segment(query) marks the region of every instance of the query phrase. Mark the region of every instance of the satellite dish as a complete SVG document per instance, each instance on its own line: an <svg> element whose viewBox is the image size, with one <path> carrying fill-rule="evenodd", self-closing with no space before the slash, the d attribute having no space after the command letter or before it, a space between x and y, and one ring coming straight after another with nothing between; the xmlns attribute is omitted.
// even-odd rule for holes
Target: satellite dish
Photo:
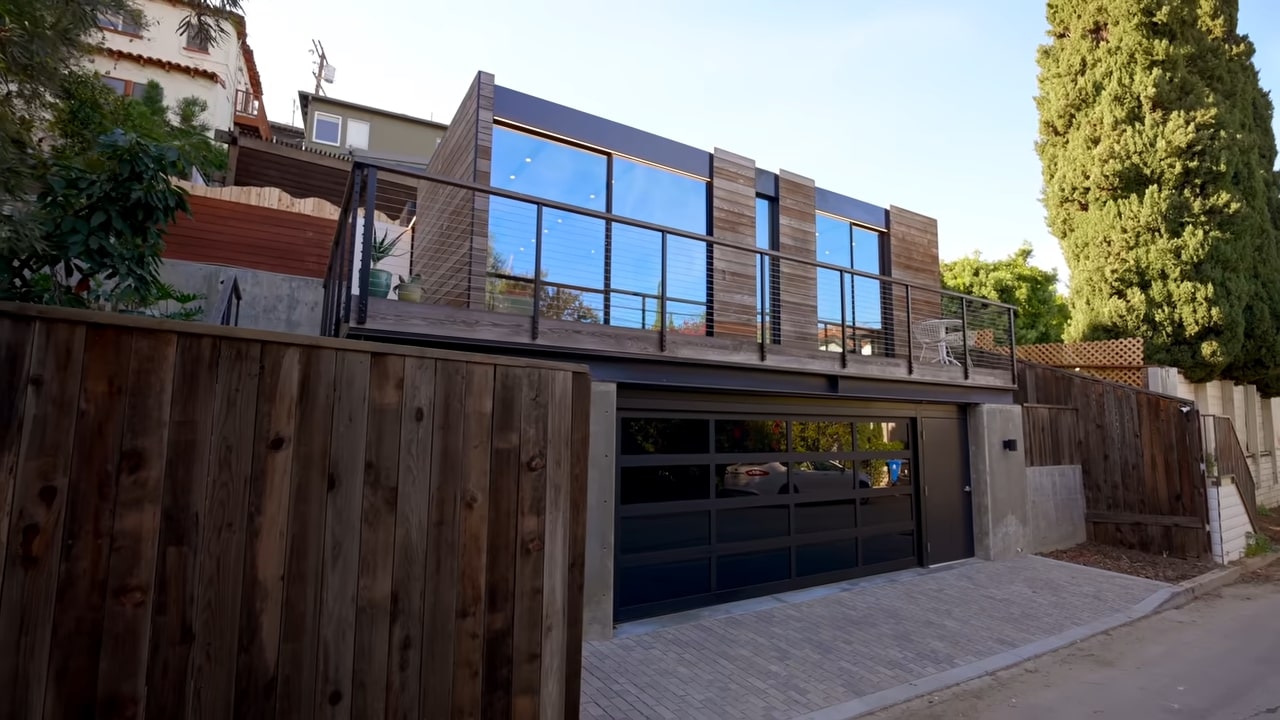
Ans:
<svg viewBox="0 0 1280 720"><path fill-rule="evenodd" d="M325 64L322 70L322 77L325 83L334 83L336 70L334 66L327 64Z"/></svg>

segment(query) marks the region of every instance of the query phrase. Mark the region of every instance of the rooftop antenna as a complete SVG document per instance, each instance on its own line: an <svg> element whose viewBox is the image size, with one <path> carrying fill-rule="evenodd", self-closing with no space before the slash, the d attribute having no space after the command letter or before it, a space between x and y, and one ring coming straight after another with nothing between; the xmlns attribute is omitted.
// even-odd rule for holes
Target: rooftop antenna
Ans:
<svg viewBox="0 0 1280 720"><path fill-rule="evenodd" d="M324 83L332 84L335 78L336 70L328 61L323 45L320 41L313 39L313 49L308 51L317 58L313 74L315 81L314 95L326 95L323 87Z"/></svg>

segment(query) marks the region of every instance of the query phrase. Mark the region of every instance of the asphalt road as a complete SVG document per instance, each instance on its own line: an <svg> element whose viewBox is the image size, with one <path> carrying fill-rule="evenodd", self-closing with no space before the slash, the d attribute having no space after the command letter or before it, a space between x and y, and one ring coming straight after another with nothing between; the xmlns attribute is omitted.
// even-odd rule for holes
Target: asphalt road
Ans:
<svg viewBox="0 0 1280 720"><path fill-rule="evenodd" d="M1138 720L1167 718L1280 720L1280 561L1250 582L1242 582L1176 610L1162 613L1003 672L870 716L876 720L953 720L957 718L1040 720L1091 718L1120 718Z"/></svg>

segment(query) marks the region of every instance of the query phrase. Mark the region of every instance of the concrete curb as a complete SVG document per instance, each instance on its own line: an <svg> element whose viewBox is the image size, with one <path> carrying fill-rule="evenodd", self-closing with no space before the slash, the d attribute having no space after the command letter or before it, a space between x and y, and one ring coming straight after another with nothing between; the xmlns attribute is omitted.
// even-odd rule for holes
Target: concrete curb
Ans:
<svg viewBox="0 0 1280 720"><path fill-rule="evenodd" d="M1280 559L1280 553L1245 560L1234 566L1215 570L1177 585L1161 589L1128 610L1021 647L940 673L801 716L794 720L849 720L882 710L986 676L1155 614L1182 606L1197 598L1235 582L1243 575L1266 566Z"/></svg>

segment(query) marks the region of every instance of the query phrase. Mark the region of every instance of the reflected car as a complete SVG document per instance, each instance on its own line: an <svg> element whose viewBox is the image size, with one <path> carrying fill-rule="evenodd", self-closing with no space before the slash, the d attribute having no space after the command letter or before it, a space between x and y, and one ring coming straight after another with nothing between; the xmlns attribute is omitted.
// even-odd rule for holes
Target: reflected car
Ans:
<svg viewBox="0 0 1280 720"><path fill-rule="evenodd" d="M789 483L787 466L776 461L768 463L747 463L731 465L725 470L722 496L829 492L838 492L872 487L869 476L862 472L858 472L856 486L852 486L852 471L840 461L818 461L810 463L796 463ZM801 469L799 465L809 465L810 469Z"/></svg>

